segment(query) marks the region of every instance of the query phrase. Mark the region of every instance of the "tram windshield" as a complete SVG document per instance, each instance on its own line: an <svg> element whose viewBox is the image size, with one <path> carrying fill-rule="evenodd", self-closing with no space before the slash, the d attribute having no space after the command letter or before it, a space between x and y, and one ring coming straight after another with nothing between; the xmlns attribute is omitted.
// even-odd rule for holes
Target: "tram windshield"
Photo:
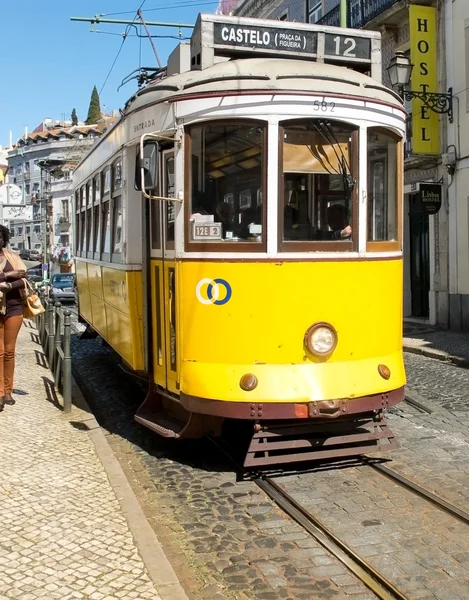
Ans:
<svg viewBox="0 0 469 600"><path fill-rule="evenodd" d="M218 242L262 242L264 220L262 207L263 187L263 173L265 128L259 125L227 123L225 124L206 124L191 128L191 161L192 165L191 178L190 237L191 241Z"/></svg>
<svg viewBox="0 0 469 600"><path fill-rule="evenodd" d="M297 121L284 124L281 129L282 135L281 152L280 156L283 188L279 190L279 199L283 197L283 202L279 202L279 218L282 224L283 242L293 241L298 242L351 242L354 238L354 218L356 210L354 203L354 192L357 176L354 171L357 161L354 157L358 155L358 149L352 133L358 129L346 124L312 119L305 121Z"/></svg>

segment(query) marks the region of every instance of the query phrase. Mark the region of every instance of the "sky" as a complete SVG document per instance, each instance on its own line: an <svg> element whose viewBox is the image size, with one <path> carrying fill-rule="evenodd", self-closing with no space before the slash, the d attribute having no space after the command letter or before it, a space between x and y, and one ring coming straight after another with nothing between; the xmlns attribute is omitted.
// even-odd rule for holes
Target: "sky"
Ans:
<svg viewBox="0 0 469 600"><path fill-rule="evenodd" d="M116 91L125 77L140 66L153 67L157 65L149 40L132 37L137 31L132 27L123 45L122 37L127 25L119 24L96 24L92 34L90 22L71 22L70 17L90 17L107 14L107 18L133 20L141 4L144 20L149 21L194 24L199 12L214 13L218 5L218 0L82 0L75 2L60 0L2 0L1 8L0 62L4 71L0 83L0 146L8 146L10 130L14 143L23 135L26 127L31 131L47 117L58 120L71 118L72 109L76 108L79 120L86 120L92 88L95 84L100 94L101 108L108 113L123 107L126 101L138 88L135 79ZM161 62L165 65L168 56L177 44L178 40L153 37ZM150 27L152 36L179 36L179 28ZM182 36L190 37L192 29L181 29Z"/></svg>

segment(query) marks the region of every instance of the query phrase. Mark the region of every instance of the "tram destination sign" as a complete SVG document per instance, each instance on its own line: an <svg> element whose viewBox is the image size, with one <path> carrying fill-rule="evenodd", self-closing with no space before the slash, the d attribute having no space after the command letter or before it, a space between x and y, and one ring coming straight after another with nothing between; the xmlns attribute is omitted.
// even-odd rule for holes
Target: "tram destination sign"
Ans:
<svg viewBox="0 0 469 600"><path fill-rule="evenodd" d="M254 49L313 54L317 54L317 32L303 31L296 29L278 28L266 26L243 25L239 25L219 23L214 23L214 43L217 45L229 46L235 49Z"/></svg>
<svg viewBox="0 0 469 600"><path fill-rule="evenodd" d="M369 37L346 35L328 32L309 31L305 30L281 27L274 27L261 25L220 23L214 22L213 41L215 45L230 48L234 51L247 50L263 51L265 52L274 51L280 54L288 54L292 53L308 55L316 59L318 55L318 36L324 36L324 57L341 61L371 61L371 41Z"/></svg>

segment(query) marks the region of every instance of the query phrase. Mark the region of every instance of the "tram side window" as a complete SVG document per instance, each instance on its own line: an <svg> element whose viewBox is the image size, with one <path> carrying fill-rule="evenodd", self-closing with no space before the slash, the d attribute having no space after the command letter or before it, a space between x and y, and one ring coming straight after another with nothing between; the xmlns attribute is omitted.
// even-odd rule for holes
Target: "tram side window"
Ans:
<svg viewBox="0 0 469 600"><path fill-rule="evenodd" d="M113 219L113 254L122 254L122 203L121 196L119 196L114 198Z"/></svg>
<svg viewBox="0 0 469 600"><path fill-rule="evenodd" d="M368 133L367 145L368 167L368 218L367 237L368 241L398 241L398 178L401 171L398 167L398 150L399 142L396 136L382 130L370 129Z"/></svg>
<svg viewBox="0 0 469 600"><path fill-rule="evenodd" d="M262 242L263 230L263 216L262 205L264 149L264 128L258 125L233 123L213 123L193 127L190 132L191 142L191 178L190 241L227 243L240 242Z"/></svg>
<svg viewBox="0 0 469 600"><path fill-rule="evenodd" d="M343 123L310 119L306 121L296 121L283 125L283 142L281 150L283 173L283 187L279 192L279 216L283 223L283 242L340 242L353 240L354 192L356 176L356 162L354 158L358 153L358 148L353 147L353 127Z"/></svg>
<svg viewBox="0 0 469 600"><path fill-rule="evenodd" d="M82 210L81 214L80 239L80 248L82 252L86 252L87 245L86 228L86 212Z"/></svg>
<svg viewBox="0 0 469 600"><path fill-rule="evenodd" d="M111 237L110 216L110 201L105 201L102 206L102 224L103 228L102 230L103 252L106 253L110 253Z"/></svg>
<svg viewBox="0 0 469 600"><path fill-rule="evenodd" d="M100 205L95 205L93 211L94 209L94 220L93 243L93 251L100 253L100 228L101 226L99 217L100 215Z"/></svg>
<svg viewBox="0 0 469 600"><path fill-rule="evenodd" d="M92 237L91 239L92 231L92 210L90 207L86 212L86 240L85 244L84 251L88 251L92 250Z"/></svg>

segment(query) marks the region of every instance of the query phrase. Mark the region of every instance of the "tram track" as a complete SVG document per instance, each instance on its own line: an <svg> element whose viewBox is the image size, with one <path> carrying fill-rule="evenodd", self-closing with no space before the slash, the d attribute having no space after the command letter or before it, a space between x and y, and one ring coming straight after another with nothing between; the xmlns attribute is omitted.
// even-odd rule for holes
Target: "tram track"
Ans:
<svg viewBox="0 0 469 600"><path fill-rule="evenodd" d="M361 457L363 463L399 485L405 489L414 493L432 504L454 518L469 525L469 513L460 509L454 505L448 502L439 496L400 474L373 459L366 457Z"/></svg>
<svg viewBox="0 0 469 600"><path fill-rule="evenodd" d="M337 537L319 520L306 509L299 504L289 493L271 478L260 473L254 473L251 480L287 515L296 522L311 536L332 555L338 560L381 600L411 600L404 593L399 590L388 580ZM220 440L207 435L207 437L227 458L239 474L247 473L245 468L240 465L233 455L229 446Z"/></svg>
<svg viewBox="0 0 469 600"><path fill-rule="evenodd" d="M260 472L250 473L253 482L287 515L298 524L323 547L352 573L380 600L410 600L408 596L342 541L326 526L315 516L298 502L293 497L286 489L273 480L273 477ZM364 465L372 469L397 484L404 489L418 496L459 521L469 525L469 513L459 508L404 476L396 472L379 462L380 459L363 456L357 458ZM246 471L233 456L227 444L209 437L210 441L228 458L239 474L247 475ZM281 475L276 472L275 477Z"/></svg>
<svg viewBox="0 0 469 600"><path fill-rule="evenodd" d="M328 528L292 498L290 494L269 477L259 477L253 481L289 516L294 520L331 554L345 566L369 589L381 600L409 600L409 597L397 589L394 585L331 532Z"/></svg>

